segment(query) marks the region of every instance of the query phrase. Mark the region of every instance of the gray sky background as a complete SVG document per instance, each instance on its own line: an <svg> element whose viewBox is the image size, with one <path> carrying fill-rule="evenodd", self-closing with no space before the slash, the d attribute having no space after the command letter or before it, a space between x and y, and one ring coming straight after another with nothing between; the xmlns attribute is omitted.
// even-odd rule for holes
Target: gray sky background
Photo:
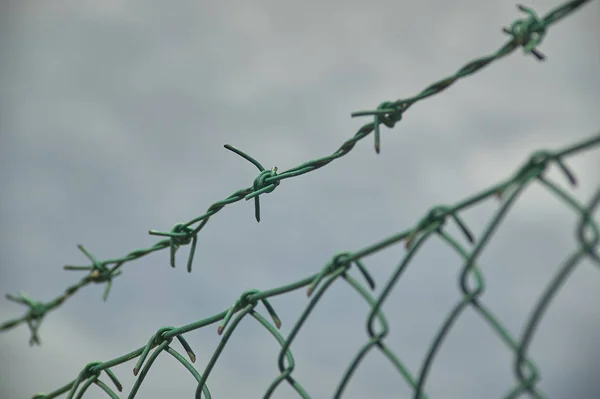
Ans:
<svg viewBox="0 0 600 399"><path fill-rule="evenodd" d="M102 1L4 2L0 12L0 186L0 293L26 292L47 302L83 275L62 270L62 265L87 263L75 245L83 244L99 259L115 258L157 242L147 229L167 230L204 213L209 205L252 183L257 169L222 146L228 142L281 171L331 153L368 120L351 118L349 113L413 95L431 83L449 75L469 61L497 50L509 38L500 31L522 16L513 2L496 0L424 1L220 1ZM594 1L550 28L540 50L549 58L541 63L518 51L438 95L414 105L393 130L382 128L382 154L375 155L372 136L360 142L350 154L315 172L285 181L272 193L261 197L262 221L256 224L253 203L242 201L220 211L201 231L192 274L185 272L187 248L181 249L176 270L169 267L167 250L125 265L105 304L102 299L103 286L88 286L45 319L41 329L42 347L29 348L26 326L0 335L0 398L22 398L53 390L72 380L90 361L106 361L143 345L160 326L187 324L227 309L247 288L270 289L316 273L338 252L358 250L414 225L433 205L454 203L513 173L534 149L558 148L598 133L600 125L600 2ZM575 247L576 216L545 190L532 186L519 201L480 259L488 286L482 301L519 337L530 312L561 263ZM589 261L578 267L551 305L533 341L530 352L542 371L541 389L551 398L595 398L598 393L600 314L600 273ZM457 281L460 259L437 240L430 241L403 275L384 307L392 330L386 342L416 375L436 332L459 296ZM353 356L367 340L365 322L369 309L341 280L327 293L292 346L297 365L293 375L314 398L330 397ZM433 398L500 398L515 385L512 354L473 310L467 310L449 335L430 372L425 391ZM209 378L209 387L216 398L260 397L277 374L278 344L249 318L235 332ZM411 390L382 355L374 350L359 367L346 391L346 398L410 397ZM139 392L139 398L192 397L196 381L168 354L160 355ZM582 184L572 192L586 203L597 188L600 152L596 150L567 160ZM406 251L401 243L364 260L381 288ZM304 290L271 299L287 334L308 302ZM215 325L185 335L199 357L196 366L201 373L219 341ZM491 200L461 214L478 237L499 203ZM24 308L3 300L0 306L0 321L20 316ZM130 392L134 361L113 369ZM524 1L543 15L562 1ZM297 397L284 383L273 398ZM92 387L86 398L106 397ZM564 186L564 178L554 171L550 175Z"/></svg>

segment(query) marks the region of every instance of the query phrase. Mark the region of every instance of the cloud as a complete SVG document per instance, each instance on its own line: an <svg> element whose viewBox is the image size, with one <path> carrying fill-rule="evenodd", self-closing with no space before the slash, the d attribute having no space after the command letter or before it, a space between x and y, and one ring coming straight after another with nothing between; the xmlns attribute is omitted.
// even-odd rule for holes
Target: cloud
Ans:
<svg viewBox="0 0 600 399"><path fill-rule="evenodd" d="M500 30L520 15L513 5L485 1L395 3L391 1L298 4L230 2L209 5L196 2L62 2L48 6L40 2L10 6L0 48L9 56L0 78L4 87L0 179L3 189L0 291L14 293L23 289L42 301L52 298L83 275L60 270L63 264L84 264L87 260L74 246L81 242L99 259L113 259L157 242L148 229L165 230L204 213L211 204L252 183L259 171L221 146L228 142L255 157L267 168L279 166L278 172L333 153L370 118L350 118L351 112L414 95L433 82L453 74L469 61L497 50L508 39ZM101 299L103 286L86 287L43 322L43 347L28 350L25 327L1 335L2 374L11 377L0 396L24 397L68 383L89 361L111 359L143 345L161 326L186 324L225 310L247 289L272 289L320 271L338 252L359 250L415 225L434 204L454 204L515 172L535 149L556 149L597 132L598 64L590 37L596 37L598 2L594 2L550 27L541 49L549 58L542 64L518 51L440 93L413 105L393 130L382 126L382 153L375 156L372 136L360 141L351 153L312 173L282 181L275 191L261 196L262 221L255 223L253 200L231 204L212 217L200 234L192 274L184 270L188 247L179 249L176 269L171 269L167 250L125 264L105 304ZM519 338L542 292L575 245L572 235L578 217L543 189L532 187L524 194L479 259L486 281L485 303L515 337ZM427 350L450 310L461 299L458 283L462 262L455 252L435 238L414 257L383 306L391 326L386 342L414 376L419 374ZM598 389L582 380L593 356L588 350L597 332L597 270L587 262L579 266L552 303L533 340L531 353L541 367L542 387L550 397L587 397ZM325 295L292 345L297 364L294 374L313 397L330 397L353 357L367 341L368 305L340 280ZM450 332L433 363L425 388L432 398L503 396L514 385L513 354L473 309L467 309ZM214 397L260 396L278 374L278 343L250 318L232 336L208 381ZM369 354L349 383L344 397L383 397L412 391L389 362L376 350ZM194 379L164 353L155 363L140 391L140 397L186 396L195 391ZM363 259L381 291L406 252L400 243ZM581 182L573 195L585 203L595 189L596 151L566 160ZM270 299L283 321L283 335L289 334L308 302L304 289ZM197 369L202 372L220 341L213 324L186 334L198 357ZM500 203L492 199L460 213L478 239ZM131 362L115 369L128 391L134 382ZM15 316L24 309L12 304L2 308L2 321ZM542 14L559 3L539 0L535 6ZM297 397L284 382L275 397ZM564 177L553 168L549 176L565 187ZM448 232L459 233L449 221ZM96 389L89 398L103 395Z"/></svg>

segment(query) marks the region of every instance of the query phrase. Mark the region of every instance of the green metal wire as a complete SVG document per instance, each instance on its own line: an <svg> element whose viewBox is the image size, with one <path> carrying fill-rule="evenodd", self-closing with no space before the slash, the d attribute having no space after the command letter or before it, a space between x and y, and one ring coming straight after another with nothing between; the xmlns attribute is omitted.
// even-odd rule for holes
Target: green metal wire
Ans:
<svg viewBox="0 0 600 399"><path fill-rule="evenodd" d="M256 166L260 171L252 186L238 190L225 199L212 204L204 214L186 223L177 223L168 233L149 229L149 234L168 238L158 242L150 248L134 250L120 258L98 261L81 245L77 245L80 249L93 264L89 266L79 266L65 265L65 270L89 271L88 275L75 284L67 288L63 294L48 302L28 302L30 311L22 317L0 325L0 331L12 328L22 323L28 323L33 333L31 344L39 344L37 330L44 315L58 307L80 289L92 283L107 284L103 298L107 299L114 277L118 276L122 265L157 251L170 247L170 265L175 268L175 253L182 246L191 244L187 262L188 273L191 269L197 244L197 235L212 216L228 205L244 199L255 199L255 219L260 222L260 208L259 195L272 192L282 180L302 175L320 168L350 152L358 142L374 131L376 152L380 151L380 135L379 126L381 122L391 129L401 119L404 112L414 103L443 91L459 79L477 72L485 66L511 53L521 45L526 53L537 54L537 59L543 59L534 47L541 43L547 27L573 12L590 0L577 0L568 2L550 12L542 20L538 19L534 11L524 6L517 7L527 14L527 18L515 21L509 29L502 29L513 38L493 54L473 61L463 67L454 75L433 83L416 96L392 102L384 102L374 111L361 111L353 113L353 117L357 116L374 115L374 121L361 127L355 135L340 146L338 150L331 155L307 162L278 174L276 166L267 171L258 161L233 146L225 145L225 148L241 156ZM7 296L9 300L14 300L14 296ZM191 227L198 222L197 227Z"/></svg>
<svg viewBox="0 0 600 399"><path fill-rule="evenodd" d="M69 398L80 398L94 384L112 398L118 398L114 390L99 379L103 370L118 392L122 392L122 385L110 368L137 359L133 372L137 378L127 398L134 398L152 366L162 352L167 352L188 370L197 383L196 398L211 398L207 384L212 370L242 319L250 315L274 337L280 347L277 365L279 372L265 392L264 398L270 398L285 380L302 399L311 397L293 375L295 365L291 346L314 309L330 287L340 278L352 287L371 309L366 321L367 342L360 348L342 375L333 397L340 398L352 376L368 353L377 348L414 392L414 398L429 398L425 391L428 373L444 340L464 310L470 307L485 321L514 355L515 385L506 393L505 398L516 398L525 393L534 398L547 398L537 385L540 379L539 367L528 356L528 349L536 329L547 307L571 273L586 258L600 268L599 242L600 238L598 223L592 215L600 205L600 188L588 205L581 204L571 195L543 175L550 165L555 165L572 187L577 184L575 176L564 163L565 158L599 147L600 133L558 151L537 151L510 177L452 206L435 206L411 228L356 251L338 253L318 272L304 279L279 287L263 291L254 289L243 292L231 307L213 316L178 327L169 326L160 328L143 347L106 362L88 363L74 380L48 394L37 394L35 398L54 398L64 394ZM105 284L104 301L108 297L113 278L120 274L122 265L156 251L170 248L170 265L175 268L175 253L179 247L191 244L187 267L190 272L197 242L197 235L211 217L227 205L245 199L254 199L256 220L260 221L260 195L272 192L283 180L313 171L350 152L356 143L374 131L376 152L380 151L380 123L392 128L412 104L442 91L461 78L474 73L493 61L503 57L520 47L540 60L546 58L536 48L541 42L549 26L588 1L569 1L540 19L532 9L518 6L527 16L503 30L513 38L495 53L467 64L454 75L434 83L414 97L381 104L377 110L356 112L353 116L373 115L374 121L361 127L356 134L331 155L308 162L278 174L276 166L267 171L257 160L229 144L224 147L255 165L260 172L251 187L238 190L228 197L211 205L206 213L186 223L177 223L169 233L150 230L150 234L167 237L150 248L135 250L121 258L99 261L82 245L77 246L92 263L85 266L65 266L66 270L87 271L87 275L51 301L45 303L37 301L24 294L6 296L10 300L29 308L23 316L0 325L0 331L5 331L26 323L31 331L30 345L40 344L38 332L40 324L47 313L57 308L80 289L92 283ZM520 339L513 337L483 301L485 282L483 272L477 264L479 257L520 195L533 183L540 184L572 210L579 220L576 239L579 245L546 288L529 318ZM434 335L417 374L413 373L385 343L390 328L382 307L402 275L428 241L436 237L453 249L464 262L457 284L463 297L453 308ZM407 251L377 297L372 295L375 283L362 258L404 241ZM304 288L311 299L286 338L279 331L282 322L268 299ZM196 356L182 334L216 323L221 340L201 375L194 366ZM459 215L461 211L494 197L502 202L479 239L475 237ZM443 229L448 218L452 219L472 248L463 247L459 239ZM173 338L177 338L187 355L188 360L171 346ZM263 304L272 321L265 318L255 309L259 302ZM355 279L348 273L354 265L364 282Z"/></svg>
<svg viewBox="0 0 600 399"><path fill-rule="evenodd" d="M526 392L537 398L547 398L536 384L540 379L540 372L534 361L527 356L527 350L543 312L573 269L586 258L591 259L600 269L600 227L593 214L600 205L600 186L588 206L581 204L571 195L543 175L549 165L560 161L565 169L564 159L600 146L600 131L594 136L558 151L544 151L545 157L540 158L540 152L535 153L509 178L452 206L435 206L413 227L356 251L337 254L322 270L304 279L269 290L248 290L229 308L213 316L179 327L164 327L151 337L145 346L122 356L103 363L96 362L85 366L77 379L48 394L38 394L35 398L54 398L68 392L75 392L80 385L95 383L112 397L111 389L99 383L98 377L101 371L106 371L120 392L122 387L109 368L138 358L134 371L138 378L128 397L133 398L152 364L162 351L167 351L189 370L198 383L196 397L211 398L206 383L213 368L241 320L249 314L274 336L281 347L278 363L280 373L267 389L264 397L269 399L283 381L291 385L301 398L310 398L309 394L293 376L294 364L291 346L311 313L332 284L341 278L353 287L371 308L366 325L368 340L359 350L342 376L333 398L339 398L354 372L371 349L377 348L397 370L399 374L414 390L414 398L429 398L424 391L428 372L443 341L464 309L471 306L514 354L516 385L504 397L515 398ZM485 287L483 272L475 262L523 191L534 183L540 184L565 204L579 219L576 239L580 246L566 261L545 291L528 320L521 340L514 338L482 300ZM390 330L381 308L402 274L427 241L436 236L453 248L464 262L457 286L464 296L454 307L433 338L418 374L414 375L384 342ZM501 205L472 249L465 248L458 239L444 230L443 226L448 217L458 221L458 213L474 205L498 197L497 193L510 191L510 195L504 195ZM409 249L377 297L371 295L373 279L362 263L364 284L348 275L349 268L366 257L398 243L410 241ZM219 322L218 331L224 334L221 341L201 376L193 365L169 345L174 336L179 339L192 363L197 359L181 335ZM310 287L315 287L311 294L311 300L285 339L279 332L280 319L266 299ZM259 302L263 302L274 323L269 322L254 309ZM464 236L472 237L462 220ZM567 168L565 175L574 176Z"/></svg>

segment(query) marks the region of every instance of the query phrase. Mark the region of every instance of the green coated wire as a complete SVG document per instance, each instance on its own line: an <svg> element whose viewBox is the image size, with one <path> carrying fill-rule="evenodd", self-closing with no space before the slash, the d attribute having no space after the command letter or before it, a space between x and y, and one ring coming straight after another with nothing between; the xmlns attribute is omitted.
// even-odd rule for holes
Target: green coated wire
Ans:
<svg viewBox="0 0 600 399"><path fill-rule="evenodd" d="M338 253L317 273L304 279L273 289L245 291L230 308L210 317L179 327L161 327L149 340L145 346L106 362L94 362L86 365L75 380L48 394L37 394L35 398L52 398L65 394L70 398L81 398L93 384L112 398L118 397L114 391L98 378L103 370L118 391L122 392L122 385L112 371L113 367L138 358L133 371L137 378L127 398L134 398L150 369L162 352L167 352L188 370L197 382L196 398L211 398L207 383L212 369L242 319L249 314L275 338L280 347L277 365L279 373L265 392L264 398L271 397L285 380L301 398L310 398L308 391L292 376L295 366L291 346L311 313L332 284L341 277L364 299L371 309L366 321L367 342L359 350L342 375L334 396L340 397L361 361L372 349L376 349L389 360L413 391L415 398L429 398L425 392L428 372L443 341L465 308L472 307L513 353L516 384L504 397L516 398L525 393L537 398L547 397L537 385L540 379L540 371L527 352L535 331L547 307L569 275L583 259L590 259L600 268L599 242L600 238L598 223L592 216L600 201L600 188L588 205L581 204L565 190L546 178L544 174L550 165L555 165L573 187L578 182L564 162L565 158L600 146L600 133L559 151L537 151L509 178L452 206L435 206L413 227L357 251ZM150 234L167 237L150 248L134 250L122 258L99 261L82 245L77 246L90 261L92 265L80 266L66 265L65 270L87 271L87 275L50 302L39 302L26 295L7 295L7 299L28 307L25 316L0 324L0 331L6 331L26 322L31 332L30 344L40 344L38 332L40 324L47 313L57 308L80 289L92 283L105 284L104 301L108 295L114 278L120 274L122 265L156 251L170 248L170 265L175 268L175 253L182 245L191 245L187 263L190 272L197 242L197 235L211 217L227 205L238 201L254 199L256 220L260 221L260 195L272 192L283 180L316 170L349 153L356 143L374 131L376 153L380 152L380 123L392 128L401 119L404 112L416 102L441 92L460 79L509 54L519 47L542 61L545 57L536 47L542 42L548 26L561 19L590 0L567 2L539 19L534 11L524 6L517 7L528 16L503 29L512 39L492 55L472 61L456 73L429 86L416 96L392 102L384 102L374 111L354 112L352 116L373 116L374 121L363 126L333 154L303 164L278 174L276 166L268 171L255 159L229 144L224 147L255 165L260 171L251 187L238 190L228 197L211 205L206 213L187 223L177 223L169 233L150 230ZM492 312L482 303L485 286L483 273L477 259L520 194L534 182L539 183L574 212L580 219L576 237L579 247L565 262L540 298L527 323L520 340L513 337ZM382 306L413 258L429 239L436 236L455 250L464 262L458 284L463 297L454 307L435 334L418 373L414 375L385 343L389 330ZM363 258L403 241L408 251L378 296L372 296L376 283L363 263ZM301 289L306 287L310 302L285 338L279 332L281 320L267 299ZM197 357L182 334L219 322L217 332L224 335L201 375L193 365ZM493 197L501 199L502 203L480 238L476 239L459 215L460 211ZM448 218L452 219L473 249L466 249L458 240L443 229ZM189 361L171 346L173 338L177 338L187 354ZM254 309L261 301L270 316L272 324ZM353 265L365 283L349 275Z"/></svg>
<svg viewBox="0 0 600 399"><path fill-rule="evenodd" d="M89 271L88 275L84 277L77 283L67 288L64 293L46 303L39 302L26 304L31 309L23 316L0 325L0 332L24 323L29 324L32 334L31 344L40 344L36 331L44 315L58 307L82 288L92 283L107 284L102 298L107 299L114 278L121 273L119 269L125 264L154 252L170 248L170 265L175 268L175 253L181 246L190 245L190 249L187 262L187 269L190 273L197 244L197 235L212 216L228 205L243 200L255 199L255 219L260 222L260 208L259 195L271 192L285 179L302 175L320 168L349 153L358 142L374 131L376 152L380 151L380 137L379 124L383 123L391 129L401 119L404 112L415 103L443 91L458 80L476 72L492 62L506 56L519 47L523 47L525 53L535 55L539 60L544 58L535 47L540 44L549 26L571 13L590 0L578 0L568 2L554 9L540 20L534 11L524 6L518 6L528 17L514 22L509 29L504 27L503 31L511 36L510 40L494 54L470 62L452 76L443 79L429 86L416 96L392 102L384 102L374 111L361 111L353 113L352 117L370 115L374 116L374 121L363 126L333 154L307 162L278 174L276 166L268 171L255 159L233 146L225 145L225 148L241 156L256 166L260 171L252 187L238 190L226 198L211 205L204 214L186 223L178 223L168 232L149 230L149 234L167 238L146 249L137 249L120 258L98 261L82 245L77 246L92 261L92 266L81 266L65 265L65 270ZM10 300L14 300L14 296L6 297ZM191 227L198 222L197 227Z"/></svg>
<svg viewBox="0 0 600 399"><path fill-rule="evenodd" d="M472 306L496 333L509 349L515 353L515 367L518 384L504 397L516 398L526 391L533 397L546 398L536 385L540 378L538 367L525 353L543 311L575 265L586 257L591 258L600 269L599 223L592 218L593 211L600 204L600 188L588 206L581 204L565 190L560 188L543 175L549 165L560 162L565 169L565 158L600 147L600 131L594 136L558 151L535 152L511 177L451 206L435 206L413 227L356 251L337 254L321 271L301 280L269 290L249 290L244 292L232 307L210 317L179 327L164 327L151 337L147 345L117 358L85 367L79 378L48 394L38 394L35 398L54 398L73 390L89 378L97 378L100 372L120 364L148 355L153 348L158 347L152 354L152 362L146 363L144 375L162 350L170 351L193 375L198 383L197 398L202 391L207 399L211 397L206 384L211 370L239 323L246 315L251 314L271 335L275 336L281 348L278 363L280 373L268 388L264 397L270 397L284 380L293 387L301 398L311 397L292 375L294 365L291 345L315 307L331 285L340 277L346 280L371 307L366 326L369 340L359 351L342 376L334 397L340 397L352 374L369 351L375 347L386 357L414 390L414 398L428 398L425 389L427 372L445 336L466 306ZM476 259L520 194L534 182L538 182L571 209L581 220L576 239L582 244L576 257L571 257L543 295L529 320L527 329L520 341L516 340L483 303L481 297L484 291L484 278L480 267L476 265ZM458 253L465 261L459 280L459 287L464 295L435 335L419 373L416 378L385 343L388 329L381 306L412 259L428 238L438 236ZM499 192L506 192L512 188L511 193L502 199L502 204L472 250L465 249L456 238L443 230L444 221L449 217L456 221L459 212L483 201L496 198ZM226 329L227 323L221 323L219 330L225 330L224 337L202 376L180 355L167 345L174 336L183 340L183 334L232 318L234 314L233 320ZM378 297L371 297L371 276L360 273L366 283L361 283L348 274L349 268L358 261L402 241L412 241L404 258L385 285ZM265 306L274 324L270 323L253 309L261 301L311 286L316 287L311 296L311 300L285 340L277 331L281 322L271 304ZM476 287L469 287L467 281L471 273L475 275ZM134 397L143 378L137 380L129 397ZM193 362L195 357L186 342L184 346ZM585 228L591 231L592 238L584 233ZM566 176L574 176L567 168ZM528 370L527 374L522 371L524 366ZM139 366L145 361L138 360ZM381 326L376 327L376 319ZM461 222L466 232L467 227Z"/></svg>

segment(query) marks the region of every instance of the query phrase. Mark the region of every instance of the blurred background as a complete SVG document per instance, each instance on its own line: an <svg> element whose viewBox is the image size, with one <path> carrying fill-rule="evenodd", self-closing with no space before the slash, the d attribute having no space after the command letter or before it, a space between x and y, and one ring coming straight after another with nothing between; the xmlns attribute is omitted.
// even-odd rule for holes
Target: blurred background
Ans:
<svg viewBox="0 0 600 399"><path fill-rule="evenodd" d="M349 117L351 112L376 108L381 102L410 97L476 58L495 52L509 39L501 30L523 15L510 0L349 1L52 1L3 1L0 12L0 293L23 292L46 302L83 277L83 272L62 271L62 265L89 263L75 245L82 244L99 259L119 258L133 249L151 247L159 238L148 235L149 228L163 231L203 214L209 205L253 184L257 168L222 147L230 143L256 158L267 168L287 169L334 152L369 119ZM52 391L73 380L87 363L112 359L144 345L160 326L183 325L225 310L247 289L265 290L298 280L320 270L337 252L358 250L413 226L435 204L453 204L511 175L535 149L557 149L600 132L600 2L594 0L550 28L539 50L548 57L543 63L520 50L409 109L395 129L382 128L382 151L375 155L372 135L360 142L348 155L314 172L284 181L274 192L261 196L262 220L256 224L252 200L229 205L210 220L200 234L192 274L184 268L189 247L180 249L177 268L171 269L167 249L123 266L106 303L102 301L103 285L90 285L45 318L40 329L42 347L28 347L29 331L24 325L0 335L0 397L11 399ZM533 307L561 264L575 249L576 215L543 188L533 184L519 200L479 260L488 286L482 300L516 337L520 337ZM591 262L582 262L552 302L536 333L529 351L541 370L540 388L551 398L599 398L600 272ZM386 342L416 376L428 348L446 316L460 297L457 281L462 262L444 243L432 238L413 260L384 306L392 330ZM365 328L369 307L341 280L328 291L292 345L296 366L293 375L314 398L330 398L354 355L368 339ZM469 308L454 326L434 362L425 387L431 398L500 398L515 385L514 355L474 311ZM278 343L250 317L233 334L207 383L214 398L261 397L277 375ZM347 398L411 397L412 391L385 357L375 349L362 362L345 392ZM139 391L138 398L193 397L196 381L170 355L160 355ZM600 148L566 160L581 182L572 194L587 203L599 185L600 153ZM382 288L406 251L401 243L363 260ZM304 289L271 299L287 335L308 302ZM219 342L216 324L185 334L198 358L196 365L201 373ZM500 204L492 199L460 214L478 237ZM0 303L0 322L21 316L25 308L3 299ZM134 381L131 362L113 369L129 391ZM563 3L557 0L523 1L542 15ZM272 397L298 397L285 382ZM107 397L97 388L90 388L85 398ZM565 178L554 170L548 175L566 188Z"/></svg>

